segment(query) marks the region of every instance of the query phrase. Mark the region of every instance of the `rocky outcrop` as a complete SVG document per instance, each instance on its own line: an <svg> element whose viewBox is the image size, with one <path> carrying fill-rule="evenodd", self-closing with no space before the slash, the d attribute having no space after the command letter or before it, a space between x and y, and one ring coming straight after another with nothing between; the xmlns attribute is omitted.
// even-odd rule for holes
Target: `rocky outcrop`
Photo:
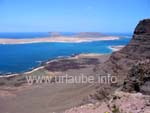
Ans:
<svg viewBox="0 0 150 113"><path fill-rule="evenodd" d="M140 21L140 22L137 26L134 32L134 34L138 34L136 35L141 34L149 34L150 36L150 20L148 19L147 19Z"/></svg>
<svg viewBox="0 0 150 113"><path fill-rule="evenodd" d="M132 67L128 73L128 75L124 83L123 88L124 91L133 92L133 91L136 92L134 91L139 92L143 92L141 93L150 95L150 60L143 60L145 61L140 61Z"/></svg>
<svg viewBox="0 0 150 113"><path fill-rule="evenodd" d="M138 25L136 27L132 38L128 45L123 48L119 51L112 53L109 60L104 64L99 66L99 70L96 72L101 73L110 73L112 75L116 75L118 78L120 83L122 84L124 80L127 76L129 71L132 67L133 65L139 61L144 61L142 60L150 59L150 19L145 19L141 21L140 21Z"/></svg>
<svg viewBox="0 0 150 113"><path fill-rule="evenodd" d="M120 53L124 53L124 54L128 55L129 58L136 59L150 58L150 19L147 19L140 21L138 25L136 26L133 37L130 43L124 48L120 51Z"/></svg>
<svg viewBox="0 0 150 113"><path fill-rule="evenodd" d="M150 106L149 108L150 102L148 101L150 98L150 96L146 96L141 94L142 93L134 93L136 94L121 92L115 92L112 96L112 98L110 100L99 103L93 104L87 104L79 107L75 107L71 109L65 111L64 113L150 113L149 110L150 112Z"/></svg>

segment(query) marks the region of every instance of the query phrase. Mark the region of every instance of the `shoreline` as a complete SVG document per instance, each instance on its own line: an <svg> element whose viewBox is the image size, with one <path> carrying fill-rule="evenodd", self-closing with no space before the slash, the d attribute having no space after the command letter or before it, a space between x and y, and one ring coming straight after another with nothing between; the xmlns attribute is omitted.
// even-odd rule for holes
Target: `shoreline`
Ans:
<svg viewBox="0 0 150 113"><path fill-rule="evenodd" d="M21 75L22 74L31 74L31 73L39 70L44 68L44 64L45 65L51 62L60 60L61 59L65 59L78 58L83 56L86 57L92 56L90 57L95 56L104 55L106 54L96 53L81 53L79 54L73 54L69 56L63 56L59 57L59 56L53 59L49 59L45 61L41 61L41 62L38 66L34 67L33 68L26 71L13 73L10 72L10 74L4 73L5 74L0 74L0 78L7 78ZM112 50L112 52L118 51L124 47L124 45L120 45L116 46L109 46L108 48Z"/></svg>
<svg viewBox="0 0 150 113"><path fill-rule="evenodd" d="M119 45L115 46L109 46L107 47L113 51L111 52L115 52L120 50L124 47L126 46L124 45Z"/></svg>
<svg viewBox="0 0 150 113"><path fill-rule="evenodd" d="M8 38L0 38L0 44L24 44L39 43L53 42L68 43L78 43L87 42L100 41L115 40L119 40L120 38L121 37L114 36L110 36L98 37L94 38L86 37L82 38L84 37L80 38L82 37L70 37L60 36L56 36L58 37L53 37L37 38L26 39L28 38L24 39L26 38L22 39L18 39Z"/></svg>
<svg viewBox="0 0 150 113"><path fill-rule="evenodd" d="M69 59L76 58L77 59L81 57L86 57L99 56L104 55L106 54L94 53L82 53L80 54L72 55L65 57L63 57L59 58L59 57L45 61L41 62L42 63L38 66L33 68L33 69L26 71L22 72L18 73L20 72L16 73L8 74L4 74L0 75L0 78L7 78L11 77L20 76L22 74L30 74L34 72L44 68L44 64L45 65L49 63L54 61L58 61L62 59Z"/></svg>

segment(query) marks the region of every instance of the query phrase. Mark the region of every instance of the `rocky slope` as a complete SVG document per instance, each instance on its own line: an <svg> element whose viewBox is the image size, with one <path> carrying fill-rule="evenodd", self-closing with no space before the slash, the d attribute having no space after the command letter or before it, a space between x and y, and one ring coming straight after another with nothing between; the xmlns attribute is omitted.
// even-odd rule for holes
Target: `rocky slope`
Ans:
<svg viewBox="0 0 150 113"><path fill-rule="evenodd" d="M101 102L99 104L99 102L95 104L87 104L79 107L75 107L71 109L65 111L64 113L150 113L150 103L149 99L150 101L150 96L143 95L140 93L130 93L120 92L116 91L112 96L110 100Z"/></svg>
<svg viewBox="0 0 150 113"><path fill-rule="evenodd" d="M125 47L119 51L117 52L112 53L109 60L104 64L100 65L98 69L97 68L97 72L102 74L109 73L112 75L116 75L120 81L119 83L123 83L124 78L126 78L129 70L130 70L133 65L139 61L145 60L146 59L150 59L150 19L145 19L141 21L140 21L138 25L136 27L132 38L129 44Z"/></svg>
<svg viewBox="0 0 150 113"><path fill-rule="evenodd" d="M128 45L119 51L114 53L110 56L109 60L104 63L97 66L95 68L96 73L100 75L106 75L106 73L117 76L119 80L117 85L112 85L107 87L103 86L104 91L102 91L102 86L98 86L100 87L95 94L91 96L90 100L94 99L101 100L101 101L84 105L79 107L76 107L66 111L65 113L118 113L150 113L150 60L150 19L145 19L141 21L140 21L138 25L136 27L134 32L133 37ZM116 89L111 86L117 86ZM119 91L122 90L126 92Z"/></svg>
<svg viewBox="0 0 150 113"><path fill-rule="evenodd" d="M136 92L134 91L138 92L142 92L144 94L150 95L150 60L143 60L145 61L140 61L133 66L130 70L126 79L124 83L123 88L124 91L133 92L133 91Z"/></svg>

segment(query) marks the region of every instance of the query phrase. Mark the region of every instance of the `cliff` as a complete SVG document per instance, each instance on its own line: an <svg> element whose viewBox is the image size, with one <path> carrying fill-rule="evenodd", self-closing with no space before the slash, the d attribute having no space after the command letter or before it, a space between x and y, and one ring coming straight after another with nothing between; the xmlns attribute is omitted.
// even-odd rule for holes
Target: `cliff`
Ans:
<svg viewBox="0 0 150 113"><path fill-rule="evenodd" d="M102 64L96 67L99 67L97 68L96 68L96 72L101 75L106 75L106 73L108 73L114 76L117 76L118 80L118 82L117 87L121 86L121 87L125 84L124 80L126 80L127 84L123 87L126 87L126 90L131 90L129 87L128 88L129 84L132 88L134 86L133 83L133 78L138 80L141 81L136 84L140 85L138 86L139 90L138 91L146 92L146 93L150 94L150 91L146 89L147 90L141 91L144 89L140 89L141 85L141 83L145 84L144 80L146 79L146 83L149 80L150 76L149 74L147 78L145 77L144 76L142 80L139 80L143 75L141 75L141 73L139 73L137 78L137 75L133 75L133 70L133 69L137 63L146 62L150 59L150 19L145 19L141 21L140 21L136 27L132 38L128 45L123 48L119 51L112 53L112 54L109 59L109 60ZM143 67L137 68L139 67L136 67L135 72L138 73L139 71L147 66L150 66L147 64L143 64ZM146 67L148 68L147 70L143 70L143 72L147 72L149 71L146 71L150 69L150 67ZM132 75L135 77L131 77ZM136 90L133 88L132 90Z"/></svg>

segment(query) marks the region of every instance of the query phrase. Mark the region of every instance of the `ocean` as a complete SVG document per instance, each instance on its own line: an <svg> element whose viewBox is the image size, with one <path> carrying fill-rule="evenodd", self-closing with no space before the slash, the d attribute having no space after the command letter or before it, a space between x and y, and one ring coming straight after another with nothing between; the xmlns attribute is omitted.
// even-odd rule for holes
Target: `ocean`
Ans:
<svg viewBox="0 0 150 113"><path fill-rule="evenodd" d="M43 43L23 44L11 44L13 45L5 44L0 44L0 74L20 73L31 70L32 69L36 67L40 66L41 62L43 62L60 57L60 56L65 57L70 56L75 54L88 53L93 53L108 54L112 53L112 50L108 48L110 47L108 46L124 45L128 44L131 38L131 34L126 34L116 33L110 34L114 36L118 36L123 37L118 40L100 41L91 42L75 43ZM45 32L46 33L40 32L36 32L38 33L0 33L0 38L19 38L17 39L25 38L29 38L46 37L50 35L49 33ZM75 33L65 32L61 34L68 36L69 35L71 35Z"/></svg>

